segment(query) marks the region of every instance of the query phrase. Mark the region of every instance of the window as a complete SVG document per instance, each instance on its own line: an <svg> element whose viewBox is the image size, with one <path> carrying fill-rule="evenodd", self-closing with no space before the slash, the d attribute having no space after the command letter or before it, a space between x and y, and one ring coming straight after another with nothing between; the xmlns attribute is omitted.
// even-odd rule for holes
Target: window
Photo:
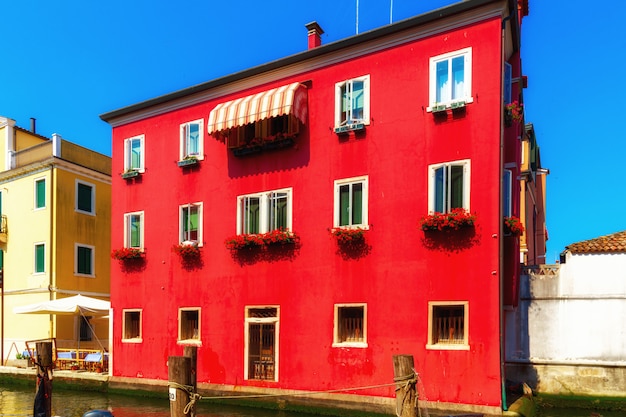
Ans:
<svg viewBox="0 0 626 417"><path fill-rule="evenodd" d="M369 228L368 217L368 176L340 180L336 180L334 184L335 191L334 206L334 227L356 227Z"/></svg>
<svg viewBox="0 0 626 417"><path fill-rule="evenodd" d="M336 304L334 314L334 335L333 346L367 347L366 314L366 304Z"/></svg>
<svg viewBox="0 0 626 417"><path fill-rule="evenodd" d="M196 309L179 309L179 328L178 341L200 341L200 309L198 308Z"/></svg>
<svg viewBox="0 0 626 417"><path fill-rule="evenodd" d="M429 166L429 212L447 213L455 208L463 208L469 211L470 193L470 160L458 161L433 165Z"/></svg>
<svg viewBox="0 0 626 417"><path fill-rule="evenodd" d="M203 159L203 133L204 119L198 120L186 123L180 125L180 159L182 160L188 157L195 157L198 159Z"/></svg>
<svg viewBox="0 0 626 417"><path fill-rule="evenodd" d="M471 89L472 53L472 48L468 48L457 51L430 58L430 107L443 104L449 105L455 102L472 102Z"/></svg>
<svg viewBox="0 0 626 417"><path fill-rule="evenodd" d="M94 267L94 247L80 244L75 244L75 273L78 275L94 276L93 265Z"/></svg>
<svg viewBox="0 0 626 417"><path fill-rule="evenodd" d="M77 211L87 214L95 214L95 209L94 205L95 199L95 186L91 184L77 180L76 183L76 200L75 202Z"/></svg>
<svg viewBox="0 0 626 417"><path fill-rule="evenodd" d="M504 173L503 180L503 214L506 218L512 216L512 170L506 169L502 172Z"/></svg>
<svg viewBox="0 0 626 417"><path fill-rule="evenodd" d="M180 206L180 242L191 241L196 242L201 246L202 240L202 203L194 203Z"/></svg>
<svg viewBox="0 0 626 417"><path fill-rule="evenodd" d="M142 339L142 327L141 322L142 314L141 310L123 310L123 333L122 337L123 341L132 342L140 342Z"/></svg>
<svg viewBox="0 0 626 417"><path fill-rule="evenodd" d="M36 210L37 209L45 208L46 204L46 180L44 178L35 180L35 199L34 197L35 202L34 206Z"/></svg>
<svg viewBox="0 0 626 417"><path fill-rule="evenodd" d="M279 229L292 229L292 188L240 196L238 198L237 234L253 234L264 233Z"/></svg>
<svg viewBox="0 0 626 417"><path fill-rule="evenodd" d="M370 75L360 77L335 84L335 127L337 127L360 123L369 124L370 120Z"/></svg>
<svg viewBox="0 0 626 417"><path fill-rule="evenodd" d="M512 66L508 63L504 62L504 105L512 103Z"/></svg>
<svg viewBox="0 0 626 417"><path fill-rule="evenodd" d="M79 318L79 341L91 341L93 333L92 326L90 322L92 318L91 316L82 316L82 314Z"/></svg>
<svg viewBox="0 0 626 417"><path fill-rule="evenodd" d="M279 308L275 306L270 306L266 307L247 307L245 321L246 347L246 354L247 362L245 379L267 380L274 381L278 381L277 362L279 315Z"/></svg>
<svg viewBox="0 0 626 417"><path fill-rule="evenodd" d="M144 161L145 160L144 153L144 134L133 138L126 139L124 143L124 171L135 171L144 172L145 168Z"/></svg>
<svg viewBox="0 0 626 417"><path fill-rule="evenodd" d="M136 212L134 213L129 213L125 214L125 240L124 245L128 248L134 248L143 249L143 219L144 215L143 212Z"/></svg>
<svg viewBox="0 0 626 417"><path fill-rule="evenodd" d="M45 243L39 243L35 244L34 253L34 257L35 261L34 270L35 273L45 273Z"/></svg>
<svg viewBox="0 0 626 417"><path fill-rule="evenodd" d="M427 348L444 349L469 349L468 342L468 328L467 324L468 310L468 302L429 302L428 344Z"/></svg>

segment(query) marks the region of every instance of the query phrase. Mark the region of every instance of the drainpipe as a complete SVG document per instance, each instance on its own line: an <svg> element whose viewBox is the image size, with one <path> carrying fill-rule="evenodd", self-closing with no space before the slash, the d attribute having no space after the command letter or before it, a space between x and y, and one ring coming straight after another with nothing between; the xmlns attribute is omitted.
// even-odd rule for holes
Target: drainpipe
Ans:
<svg viewBox="0 0 626 417"><path fill-rule="evenodd" d="M54 289L56 287L56 275L54 254L56 229L55 218L55 201L54 197L56 188L54 171L55 169L54 161L50 167L50 223L49 264L49 280L50 290L49 295L51 301L57 298ZM56 318L54 315L50 315L50 338L56 337L55 326L56 322ZM55 151L60 141L58 135L53 135L53 155L57 156Z"/></svg>

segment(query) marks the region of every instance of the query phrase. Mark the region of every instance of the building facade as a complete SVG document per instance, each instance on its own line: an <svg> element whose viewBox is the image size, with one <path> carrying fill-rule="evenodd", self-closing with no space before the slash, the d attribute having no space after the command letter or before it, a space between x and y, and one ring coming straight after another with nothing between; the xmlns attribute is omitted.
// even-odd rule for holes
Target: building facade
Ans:
<svg viewBox="0 0 626 417"><path fill-rule="evenodd" d="M112 126L113 175L111 300L113 311L113 378L167 380L167 356L181 355L184 345L198 346L198 382L208 390L258 392L346 390L320 397L391 410L395 394L392 357L412 353L420 380L420 397L433 407L476 410L497 415L505 405L503 359L504 308L516 300L520 255L519 230L505 230L505 217L520 217L521 138L524 134L520 54L520 23L527 10L527 2L470 0L337 42L320 45L321 27L309 23L308 51L102 115Z"/></svg>
<svg viewBox="0 0 626 417"><path fill-rule="evenodd" d="M2 272L2 359L12 359L24 350L26 341L54 337L58 348L75 348L78 342L82 348L108 349L109 320L93 320L89 317L60 316L35 314L14 314L13 309L20 306L80 294L108 300L110 280L110 210L111 188L110 181L111 159L65 140L56 134L50 139L37 134L33 126L28 130L15 125L15 121L0 117L0 146L4 155L0 160L0 208L2 223L0 231L0 256Z"/></svg>

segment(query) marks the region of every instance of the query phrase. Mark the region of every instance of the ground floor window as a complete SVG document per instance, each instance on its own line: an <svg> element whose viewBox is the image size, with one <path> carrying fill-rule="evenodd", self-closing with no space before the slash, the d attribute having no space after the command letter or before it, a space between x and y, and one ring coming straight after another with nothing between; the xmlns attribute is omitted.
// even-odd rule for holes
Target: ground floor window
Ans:
<svg viewBox="0 0 626 417"><path fill-rule="evenodd" d="M196 341L200 340L200 310L196 308L197 309L179 309L179 341Z"/></svg>
<svg viewBox="0 0 626 417"><path fill-rule="evenodd" d="M141 316L142 314L141 310L123 310L123 333L122 337L124 341L131 342L140 342L142 339Z"/></svg>
<svg viewBox="0 0 626 417"><path fill-rule="evenodd" d="M367 347L366 304L336 304L334 316L334 335L333 346Z"/></svg>
<svg viewBox="0 0 626 417"><path fill-rule="evenodd" d="M246 331L247 337L246 350L247 372L247 379L277 381L278 377L277 370L278 324L279 324L278 307L248 307L246 310Z"/></svg>
<svg viewBox="0 0 626 417"><path fill-rule="evenodd" d="M468 340L468 302L429 302L429 332L428 347L435 349L469 349Z"/></svg>

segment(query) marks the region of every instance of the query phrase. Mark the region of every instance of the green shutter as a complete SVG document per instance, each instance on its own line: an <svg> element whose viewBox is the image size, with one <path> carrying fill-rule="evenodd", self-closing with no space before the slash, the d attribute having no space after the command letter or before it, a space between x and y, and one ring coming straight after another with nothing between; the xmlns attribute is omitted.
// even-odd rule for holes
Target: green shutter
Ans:
<svg viewBox="0 0 626 417"><path fill-rule="evenodd" d="M4 251L2 250L0 250L0 269L4 269Z"/></svg>
<svg viewBox="0 0 626 417"><path fill-rule="evenodd" d="M350 204L350 185L341 185L339 188L339 226L345 226L350 224L350 218L349 214Z"/></svg>
<svg viewBox="0 0 626 417"><path fill-rule="evenodd" d="M450 208L463 208L464 206L464 166L460 165L452 165L450 171L450 186L451 190L450 195Z"/></svg>
<svg viewBox="0 0 626 417"><path fill-rule="evenodd" d="M43 180L40 180L36 181L36 208L41 208L45 207L46 198L45 193L45 180L41 179Z"/></svg>
<svg viewBox="0 0 626 417"><path fill-rule="evenodd" d="M77 247L77 273L89 275L93 274L92 273L92 249L87 247Z"/></svg>
<svg viewBox="0 0 626 417"><path fill-rule="evenodd" d="M356 183L352 185L352 225L361 225L363 222L363 183Z"/></svg>
<svg viewBox="0 0 626 417"><path fill-rule="evenodd" d="M81 183L77 183L77 208L82 211L91 213L93 211L92 206L92 187Z"/></svg>
<svg viewBox="0 0 626 417"><path fill-rule="evenodd" d="M43 244L39 244L35 246L35 272L37 273L41 273L45 272L45 245Z"/></svg>

